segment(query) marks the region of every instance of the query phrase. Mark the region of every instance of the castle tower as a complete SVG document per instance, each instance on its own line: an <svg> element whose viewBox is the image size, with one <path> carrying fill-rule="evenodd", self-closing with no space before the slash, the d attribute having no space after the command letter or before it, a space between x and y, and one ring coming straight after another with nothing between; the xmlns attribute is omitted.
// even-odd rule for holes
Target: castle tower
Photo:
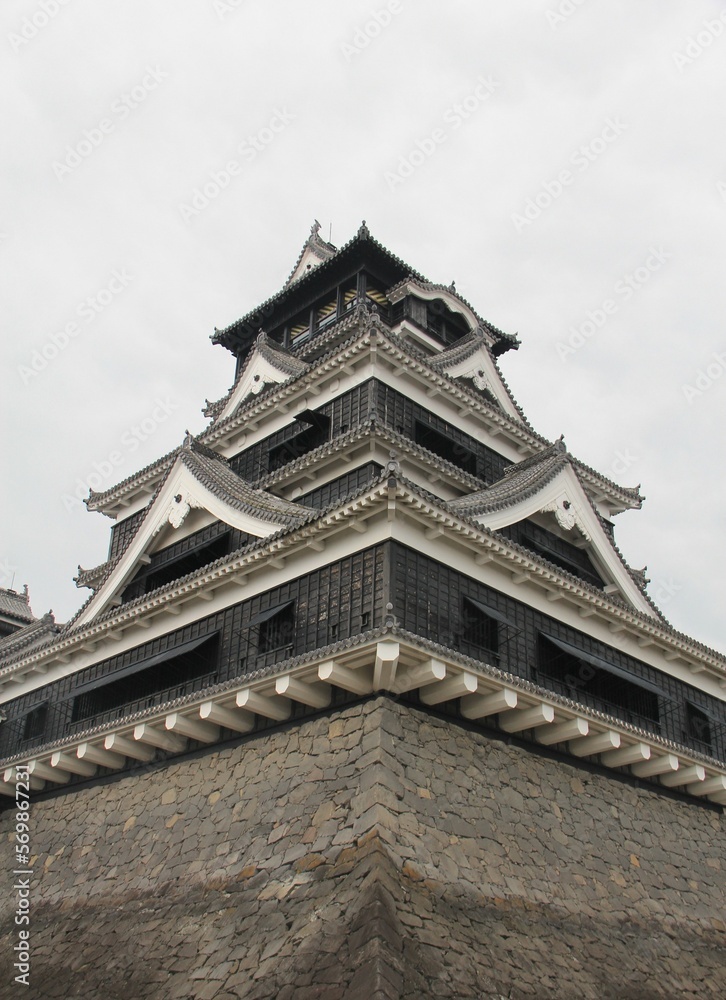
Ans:
<svg viewBox="0 0 726 1000"><path fill-rule="evenodd" d="M317 222L280 292L212 338L235 357L235 381L226 397L206 405L207 428L86 505L113 520L108 558L75 581L91 594L70 623L24 645L23 629L0 641L3 824L11 832L18 777L30 784L35 920L28 996L241 997L716 997L724 984L724 806L726 802L726 657L673 629L648 595L645 574L630 567L615 543L613 519L643 502L638 490L616 484L536 432L513 397L497 362L519 342L482 318L454 287L430 282L376 241L365 226L340 250L321 239ZM11 900L7 905L3 958L12 955Z"/></svg>

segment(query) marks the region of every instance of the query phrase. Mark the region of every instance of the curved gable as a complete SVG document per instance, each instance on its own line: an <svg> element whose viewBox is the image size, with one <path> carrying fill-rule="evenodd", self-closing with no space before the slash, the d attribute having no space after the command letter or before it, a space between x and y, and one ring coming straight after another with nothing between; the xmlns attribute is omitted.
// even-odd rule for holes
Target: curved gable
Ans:
<svg viewBox="0 0 726 1000"><path fill-rule="evenodd" d="M571 532L582 540L584 548L605 584L606 592L619 594L631 607L654 618L656 611L637 584L602 524L563 448L557 445L540 456L511 467L500 481L489 488L449 502L449 506L486 528L497 531L538 515L550 515L563 532Z"/></svg>
<svg viewBox="0 0 726 1000"><path fill-rule="evenodd" d="M284 528L300 524L315 512L311 509L305 508L249 486L232 471L224 460L205 449L200 453L185 445L179 454L133 537L94 595L82 611L74 624L81 625L87 624L119 600L119 596L153 549L158 535L167 525L176 530L181 527L192 509L206 510L216 519L251 536L266 537Z"/></svg>

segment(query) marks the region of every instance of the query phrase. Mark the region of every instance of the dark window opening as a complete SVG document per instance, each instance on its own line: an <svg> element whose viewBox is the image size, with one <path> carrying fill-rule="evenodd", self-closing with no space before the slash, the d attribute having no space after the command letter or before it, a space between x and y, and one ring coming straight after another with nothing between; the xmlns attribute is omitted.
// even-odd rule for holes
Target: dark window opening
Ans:
<svg viewBox="0 0 726 1000"><path fill-rule="evenodd" d="M471 600L464 596L462 610L462 626L461 639L463 643L476 647L498 657L499 645L499 624L497 620L488 614L479 606Z"/></svg>
<svg viewBox="0 0 726 1000"><path fill-rule="evenodd" d="M309 309L296 314L286 325L287 333L286 342L296 346L306 341L315 333L328 328L336 322L359 302L359 292L355 286L351 287L340 286L339 288L329 291L324 299L319 300ZM384 295L373 288L365 293L366 299L376 303L384 308L388 306L388 302Z"/></svg>
<svg viewBox="0 0 726 1000"><path fill-rule="evenodd" d="M290 332L290 338L292 343L299 343L306 339L310 333L309 320L295 322L292 326Z"/></svg>
<svg viewBox="0 0 726 1000"><path fill-rule="evenodd" d="M327 442L330 438L331 419L328 415L314 411L307 410L297 416L296 420L302 427L294 437L271 448L269 452L269 470L273 471Z"/></svg>
<svg viewBox="0 0 726 1000"><path fill-rule="evenodd" d="M267 653L291 646L293 643L295 622L295 603L291 601L259 624L259 632L258 653Z"/></svg>
<svg viewBox="0 0 726 1000"><path fill-rule="evenodd" d="M603 588L603 581L597 573L586 552L566 541L558 538L543 530L539 530L536 535L530 530L523 533L522 538L522 544L543 558L580 579L598 588Z"/></svg>
<svg viewBox="0 0 726 1000"><path fill-rule="evenodd" d="M315 325L316 329L322 329L333 323L337 318L337 299L334 298L315 310Z"/></svg>
<svg viewBox="0 0 726 1000"><path fill-rule="evenodd" d="M389 306L389 302L386 296L377 289L369 285L366 287L366 299L380 308L387 310Z"/></svg>
<svg viewBox="0 0 726 1000"><path fill-rule="evenodd" d="M689 743L699 749L706 751L712 751L712 742L711 721L707 715L701 710L689 702L686 702L686 731L685 735Z"/></svg>
<svg viewBox="0 0 726 1000"><path fill-rule="evenodd" d="M23 741L33 740L43 736L45 731L48 714L48 703L46 702L29 711L25 718L22 737Z"/></svg>
<svg viewBox="0 0 726 1000"><path fill-rule="evenodd" d="M598 665L599 658L583 651L579 657L574 648L562 642L540 635L538 643L538 674L545 685L575 700L645 728L659 730L659 709L657 688L644 680L640 683L627 679L625 670L602 660L603 666Z"/></svg>
<svg viewBox="0 0 726 1000"><path fill-rule="evenodd" d="M377 463L367 463L335 479L297 498L297 502L306 506L321 507L326 507L335 500L346 496L377 478L382 471L382 466Z"/></svg>
<svg viewBox="0 0 726 1000"><path fill-rule="evenodd" d="M361 628L368 628L370 624L370 612L366 611L361 614Z"/></svg>
<svg viewBox="0 0 726 1000"><path fill-rule="evenodd" d="M427 303L427 330L445 345L448 346L454 343L469 332L469 328L463 317L453 312L441 300Z"/></svg>
<svg viewBox="0 0 726 1000"><path fill-rule="evenodd" d="M194 572L230 553L232 537L231 531L226 531L213 539L193 547L175 557L166 558L164 550L154 554L150 563L139 571L134 579L126 588L123 594L123 602L137 598L182 577Z"/></svg>
<svg viewBox="0 0 726 1000"><path fill-rule="evenodd" d="M331 640L335 640L338 638L339 630L339 623L332 623L329 627L329 636Z"/></svg>
<svg viewBox="0 0 726 1000"><path fill-rule="evenodd" d="M191 692L211 683L216 675L218 658L218 635L184 644L186 650L157 655L145 667L144 661L127 669L124 676L99 685L77 695L73 700L72 723L94 719L98 722L112 719L131 710L138 710Z"/></svg>
<svg viewBox="0 0 726 1000"><path fill-rule="evenodd" d="M476 455L462 444L454 441L435 429L417 420L415 424L415 440L417 444L436 454L474 476L477 474L477 464Z"/></svg>

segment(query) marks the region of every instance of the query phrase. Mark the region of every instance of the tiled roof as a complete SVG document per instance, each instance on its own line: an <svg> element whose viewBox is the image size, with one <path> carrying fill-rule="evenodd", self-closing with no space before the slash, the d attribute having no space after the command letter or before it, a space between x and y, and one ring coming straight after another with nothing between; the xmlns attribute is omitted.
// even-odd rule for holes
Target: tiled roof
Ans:
<svg viewBox="0 0 726 1000"><path fill-rule="evenodd" d="M546 450L508 468L500 480L488 487L475 493L449 501L448 506L454 510L471 516L490 512L506 508L535 494L547 483L553 479L564 466L570 464L570 459L561 442L557 442Z"/></svg>
<svg viewBox="0 0 726 1000"><path fill-rule="evenodd" d="M411 279L406 279L389 289L387 293L389 297L404 285L411 281L424 290L436 292L436 291L447 292L453 295L467 308L473 313L482 328L488 332L497 341L503 340L509 343L509 347L518 348L520 343L516 336L506 333L481 317L470 303L457 292L453 283L449 286L438 283L434 283L415 277Z"/></svg>
<svg viewBox="0 0 726 1000"><path fill-rule="evenodd" d="M215 417L221 412L242 379L255 355L259 355L280 371L290 377L295 377L305 372L310 366L305 362L274 341L271 341L263 330L258 336L256 342L256 350L250 351L233 385L225 395L215 402L206 401L206 405L202 412L206 417Z"/></svg>
<svg viewBox="0 0 726 1000"><path fill-rule="evenodd" d="M84 569L79 564L77 574L74 580L78 588L85 588L96 589L105 577L110 563L107 561L97 566L89 569Z"/></svg>
<svg viewBox="0 0 726 1000"><path fill-rule="evenodd" d="M431 367L442 370L459 363L469 358L481 347L486 345L486 341L481 331L477 329L470 332L461 338L451 347L434 356L427 356L428 363Z"/></svg>
<svg viewBox="0 0 726 1000"><path fill-rule="evenodd" d="M243 326L252 321L255 316L263 312L286 296L292 287L298 288L306 282L315 279L343 254L349 253L356 244L368 241L375 247L386 255L391 261L407 271L413 278L422 282L426 282L425 278L416 272L407 264L371 236L364 221L357 233L353 238L330 257L312 270L295 281L292 286L286 286L254 309L223 329L216 329L211 339L216 344L224 343L225 336L233 332L235 328Z"/></svg>
<svg viewBox="0 0 726 1000"><path fill-rule="evenodd" d="M84 501L89 511L99 510L106 501L113 499L117 495L123 493L126 487L132 484L139 485L167 469L176 457L177 448L127 477L107 490L96 492L92 488L89 492L89 497Z"/></svg>
<svg viewBox="0 0 726 1000"><path fill-rule="evenodd" d="M305 520L313 527L321 518L334 516L336 510L380 491L384 481L394 476L399 485L440 512L450 512L464 523L468 523L480 534L492 540L500 550L519 553L531 563L538 564L561 579L571 590L574 586L579 592L596 598L598 606L608 610L616 606L621 609L618 613L626 612L633 621L641 623L653 634L667 636L676 642L687 646L686 652L700 654L722 670L726 662L726 656L674 628L661 616L654 618L642 611L619 604L612 595L606 594L498 533L475 522L465 514L454 511L450 502L446 502L388 467L370 481L344 498L337 499L323 510L310 509L310 516ZM221 558L214 563L160 588L159 592L175 589L196 577L209 574L211 570L239 560L241 554L252 554L273 545L277 547L288 533L294 533L295 527L285 527L269 536L253 540L241 550ZM93 598L91 597L63 630L65 639L78 629L74 623ZM135 605L147 602L151 594L130 602L123 608L133 611ZM109 609L109 615L118 614L119 608Z"/></svg>
<svg viewBox="0 0 726 1000"><path fill-rule="evenodd" d="M326 458L346 446L375 434L381 439L407 455L413 455L424 460L439 471L473 487L482 481L444 458L415 443L412 439L401 434L382 422L376 414L372 414L356 424L346 432L321 445L292 461L280 469L267 474L260 482L266 487L306 468L312 467L320 460Z"/></svg>
<svg viewBox="0 0 726 1000"><path fill-rule="evenodd" d="M293 278L305 254L306 250L310 249L322 262L328 259L337 252L337 248L333 244L323 240L319 235L320 224L316 220L311 228L311 232L304 244L289 276L284 287L287 288L293 283Z"/></svg>
<svg viewBox="0 0 726 1000"><path fill-rule="evenodd" d="M61 630L62 626L56 625L54 617L50 612L39 618L10 635L0 639L0 664L5 665L12 660L38 649L43 645L51 643Z"/></svg>
<svg viewBox="0 0 726 1000"><path fill-rule="evenodd" d="M232 508L280 525L280 529L295 527L306 522L319 514L317 509L311 508L276 497L264 489L252 487L233 471L226 460L200 441L188 436L172 458L180 460L203 486ZM79 587L91 586L96 593L109 577L144 524L145 516L115 558L89 571L80 570L76 582ZM147 516L174 466L174 460L159 483L146 509ZM66 631L71 629L94 598L95 593L90 596L65 627Z"/></svg>
<svg viewBox="0 0 726 1000"><path fill-rule="evenodd" d="M226 460L198 442L193 442L188 446L183 447L179 454L182 461L198 480L215 495L234 508L264 519L291 526L307 519L309 510L298 504L277 497L261 489L252 487L233 471Z"/></svg>
<svg viewBox="0 0 726 1000"><path fill-rule="evenodd" d="M447 506L461 515L470 518L508 508L536 494L566 466L571 465L577 476L577 465L567 451L561 438L543 452L509 467L502 478L491 486L475 493L448 501ZM585 495L607 538L609 544L635 584L650 606L663 622L668 621L647 593L647 582L644 571L635 571L629 566L622 553L606 529L604 521L585 489ZM561 572L565 572L539 555L537 558ZM511 542L516 548L523 548L517 543Z"/></svg>
<svg viewBox="0 0 726 1000"><path fill-rule="evenodd" d="M29 598L28 591L26 586L23 593L19 593L11 589L0 588L0 614L16 619L20 622L33 622L35 618L29 605Z"/></svg>

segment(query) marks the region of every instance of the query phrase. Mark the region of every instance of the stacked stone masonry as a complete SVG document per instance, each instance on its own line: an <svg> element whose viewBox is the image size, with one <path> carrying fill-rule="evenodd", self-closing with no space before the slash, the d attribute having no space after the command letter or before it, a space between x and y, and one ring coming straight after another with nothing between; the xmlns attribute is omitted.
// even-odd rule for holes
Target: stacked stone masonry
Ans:
<svg viewBox="0 0 726 1000"><path fill-rule="evenodd" d="M469 997L490 1000L642 1000L722 997L726 973L724 812L629 783L558 758L534 753L384 696L230 745L59 794L37 798L32 805L31 987L13 984L13 899L4 894L1 997L161 1000L378 1000ZM0 816L9 871L13 810Z"/></svg>

